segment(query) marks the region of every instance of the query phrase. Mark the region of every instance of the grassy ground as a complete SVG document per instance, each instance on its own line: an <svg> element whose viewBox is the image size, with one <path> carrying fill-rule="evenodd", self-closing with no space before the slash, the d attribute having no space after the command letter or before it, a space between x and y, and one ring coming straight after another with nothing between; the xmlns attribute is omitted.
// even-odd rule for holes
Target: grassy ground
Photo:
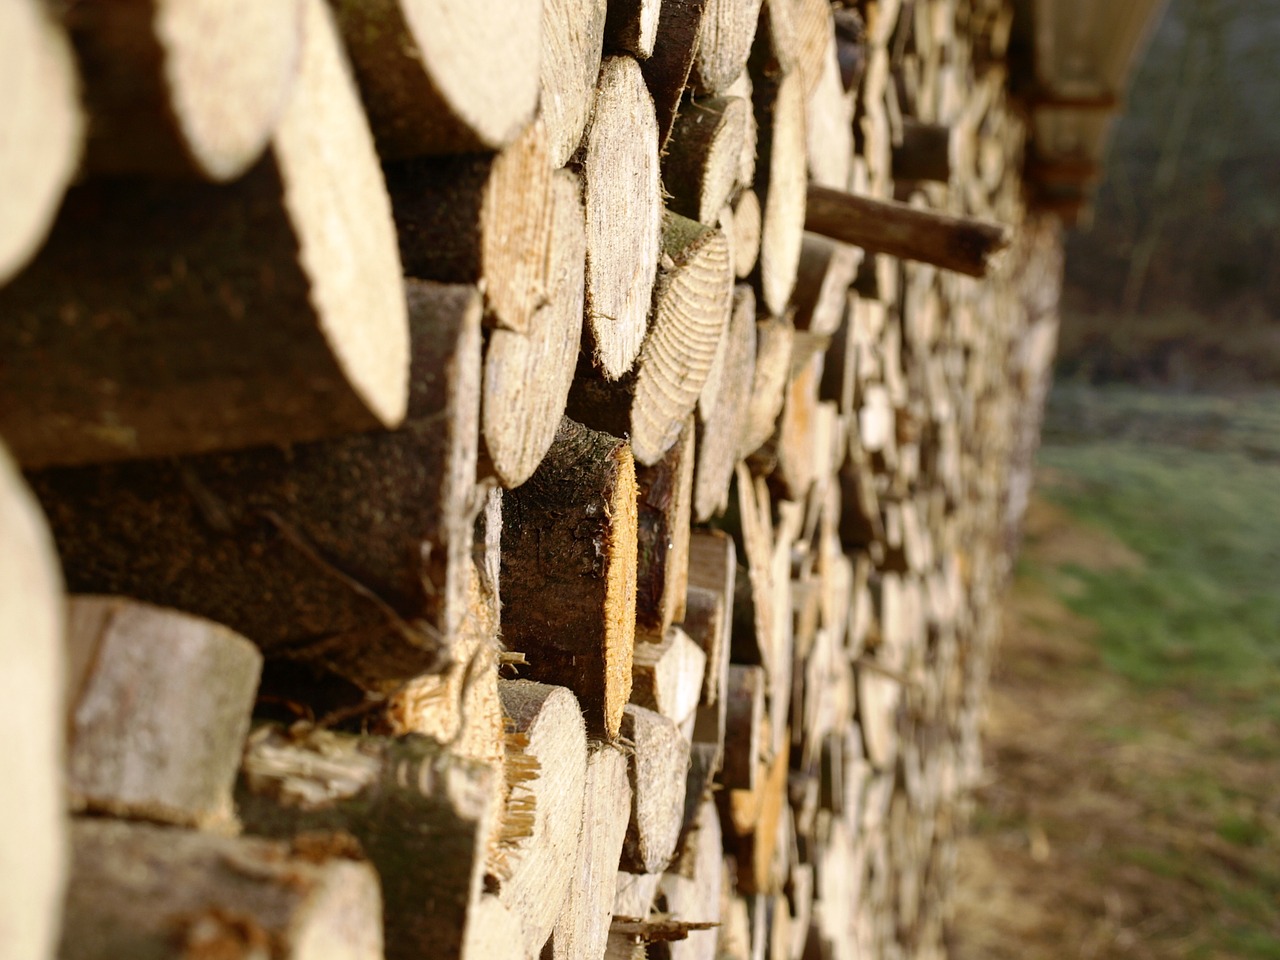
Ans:
<svg viewBox="0 0 1280 960"><path fill-rule="evenodd" d="M955 960L1009 957L1280 958L1280 393L1231 398L1059 390L1054 399L1041 458L1040 497L1031 510L991 703L988 740L992 771L963 858L965 881L955 932Z"/></svg>

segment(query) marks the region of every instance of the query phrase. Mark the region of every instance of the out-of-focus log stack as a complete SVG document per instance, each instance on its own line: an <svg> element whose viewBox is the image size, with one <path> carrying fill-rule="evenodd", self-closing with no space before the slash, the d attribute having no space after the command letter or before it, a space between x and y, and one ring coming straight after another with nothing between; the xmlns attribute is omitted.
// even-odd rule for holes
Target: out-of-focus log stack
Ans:
<svg viewBox="0 0 1280 960"><path fill-rule="evenodd" d="M272 4L127 0L66 5L61 25L31 0L10 4L41 43L15 96L0 104L0 134L50 116L41 165L15 164L0 136L0 177L30 193L20 221L0 192L0 431L45 511L73 597L65 618L33 503L0 460L0 649L25 726L4 739L23 799L0 827L1 954L23 960L57 956L652 957L814 960L943 956L958 833L981 768L981 704L1054 341L1059 248L1054 226L1026 218L1019 189L1023 128L1005 96L1009 0L299 0ZM82 173L38 252L49 195L64 189L83 113L89 119ZM66 916L58 912L65 845L72 847ZM63 779L72 826L48 797Z"/></svg>

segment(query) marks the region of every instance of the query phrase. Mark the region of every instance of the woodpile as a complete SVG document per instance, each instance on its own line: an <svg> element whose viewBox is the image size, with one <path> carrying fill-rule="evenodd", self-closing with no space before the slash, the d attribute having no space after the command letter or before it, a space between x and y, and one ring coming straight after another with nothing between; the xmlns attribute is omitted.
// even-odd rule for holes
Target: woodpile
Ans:
<svg viewBox="0 0 1280 960"><path fill-rule="evenodd" d="M0 804L0 953L6 957L697 958L820 960L944 956L957 844L981 770L981 707L1051 352L1059 249L1054 225L1025 216L1019 179L1025 131L1005 92L1009 0L297 0L287 3L123 2L49 5L13 0L0 13L0 75L18 77L0 107L0 182L25 186L0 198L0 435L25 477L0 456L0 670L16 725L3 740L11 784Z"/></svg>

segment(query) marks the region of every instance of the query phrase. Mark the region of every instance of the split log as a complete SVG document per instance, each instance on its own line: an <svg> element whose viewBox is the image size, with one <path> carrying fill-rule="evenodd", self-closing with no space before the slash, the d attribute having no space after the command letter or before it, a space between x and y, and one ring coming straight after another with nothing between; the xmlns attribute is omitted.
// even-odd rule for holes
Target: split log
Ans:
<svg viewBox="0 0 1280 960"><path fill-rule="evenodd" d="M695 449L695 427L691 416L676 442L656 465L637 469L637 498L638 526L636 628L654 639L662 638L670 626L684 617L688 569Z"/></svg>
<svg viewBox="0 0 1280 960"><path fill-rule="evenodd" d="M586 316L595 364L607 379L617 379L631 369L644 341L661 245L662 211L659 172L658 129L652 101L638 63L628 57L606 58L600 72L593 117L586 135L583 168L587 237Z"/></svg>
<svg viewBox="0 0 1280 960"><path fill-rule="evenodd" d="M404 416L408 387L408 341L403 287L390 211L376 154L328 12L318 0L307 0L306 42L298 80L267 157L233 185L109 180L71 190L45 250L19 280L0 291L0 353L7 359L0 377L0 431L25 467L189 453L273 443L281 444L394 425ZM343 149L316 151L317 136Z"/></svg>
<svg viewBox="0 0 1280 960"><path fill-rule="evenodd" d="M763 667L730 664L726 692L726 711L724 753L719 780L724 786L734 789L751 791L756 789L758 765L763 753L761 739L765 713L765 698L767 682Z"/></svg>
<svg viewBox="0 0 1280 960"><path fill-rule="evenodd" d="M556 168L563 167L577 150L591 114L602 60L607 14L614 5L603 0L544 0L542 12L542 49L540 111L547 133L551 163Z"/></svg>
<svg viewBox="0 0 1280 960"><path fill-rule="evenodd" d="M103 819L85 819L72 824L73 851L66 920L58 953L60 960L108 960L120 957L168 958L273 956L286 960L315 960L337 956L359 960L379 960L383 955L382 916L378 877L367 863L349 859L350 839L322 835L294 845L252 837L231 837Z"/></svg>
<svg viewBox="0 0 1280 960"><path fill-rule="evenodd" d="M588 753L582 826L578 841L575 866L567 900L542 956L551 960L602 960L614 910L615 890L613 883L630 814L630 788L627 778L627 759L615 746L596 745Z"/></svg>
<svg viewBox="0 0 1280 960"><path fill-rule="evenodd" d="M23 960L52 957L60 923L66 868L66 828L64 789L64 612L61 577L53 544L39 509L4 450L0 445L0 679L7 708L0 723L0 760L9 782L0 794L0 925L6 954Z"/></svg>
<svg viewBox="0 0 1280 960"><path fill-rule="evenodd" d="M708 706L719 706L723 701L726 688L732 626L732 609L737 567L736 549L731 539L721 531L696 530L691 538L689 574L690 599L697 590L706 596L696 604L690 603L684 623L685 630L699 643L708 658L701 702Z"/></svg>
<svg viewBox="0 0 1280 960"><path fill-rule="evenodd" d="M550 448L563 415L576 364L582 329L585 289L585 231L579 179L569 171L558 171L553 184L553 222L547 276L548 303L534 314L526 334L500 329L491 332L485 358L482 421L486 452L500 481L507 487L518 487L530 477Z"/></svg>
<svg viewBox="0 0 1280 960"><path fill-rule="evenodd" d="M528 836L511 848L509 874L500 881L499 900L521 920L528 955L538 956L561 914L575 876L577 842L582 825L587 757L587 747L579 705L568 689L525 681L500 681L500 693L511 733L520 738L522 757L537 764L537 777L523 785L534 807Z"/></svg>
<svg viewBox="0 0 1280 960"><path fill-rule="evenodd" d="M930 181L944 183L950 182L952 170L952 130L944 125L923 123L906 117L903 122L901 142L893 146L893 172L896 179L912 181Z"/></svg>
<svg viewBox="0 0 1280 960"><path fill-rule="evenodd" d="M774 431L776 421L782 410L786 385L790 369L795 330L789 319L772 318L756 323L756 360L740 457L744 457L752 453L768 440Z"/></svg>
<svg viewBox="0 0 1280 960"><path fill-rule="evenodd" d="M729 803L735 809L730 819L736 826L750 824L750 829L738 832L736 837L727 843L737 854L737 888L747 893L768 893L780 889L780 878L774 868L774 855L778 844L779 826L787 810L788 751L780 749L768 765L767 776L758 782L753 791L729 791Z"/></svg>
<svg viewBox="0 0 1280 960"><path fill-rule="evenodd" d="M410 736L394 740L315 731L300 739L272 726L254 732L245 751L241 788L237 798L246 829L255 834L283 839L316 831L345 833L354 836L379 873L385 907L385 941L388 960L406 960L432 950L453 957L461 951L473 906L480 897L487 845L498 799L498 778L492 766L461 758L428 737Z"/></svg>
<svg viewBox="0 0 1280 960"><path fill-rule="evenodd" d="M622 710L630 695L636 615L637 527L637 493L634 462L628 445L615 437L587 429L566 417L546 458L526 484L506 496L502 537L503 638L508 647L526 654L528 677L569 687L578 695L591 733L611 739L617 736Z"/></svg>
<svg viewBox="0 0 1280 960"><path fill-rule="evenodd" d="M582 371L570 392L568 414L594 427L630 437L637 462L650 467L658 462L676 441L688 417L693 412L713 364L719 341L727 328L732 305L732 270L727 239L721 232L669 212L664 216L662 237L663 265L655 285L651 328L633 375L613 384Z"/></svg>
<svg viewBox="0 0 1280 960"><path fill-rule="evenodd" d="M716 960L717 927L721 919L721 884L724 865L721 830L715 803L707 799L701 805L693 831L686 841L682 856L664 873L658 889L665 898L668 915L678 921L710 924L711 928L691 930L685 939L671 942L666 946L671 960Z"/></svg>
<svg viewBox="0 0 1280 960"><path fill-rule="evenodd" d="M497 3L451 0L330 0L342 30L380 153L387 159L406 159L426 154L476 152L500 149L511 143L533 118L539 94L539 25L542 6L535 0Z"/></svg>
<svg viewBox="0 0 1280 960"><path fill-rule="evenodd" d="M694 494L694 515L698 522L705 522L726 509L734 466L742 454L756 363L756 347L755 298L749 286L739 285L735 288L733 309L724 341L720 389L710 403L711 413L699 426Z"/></svg>
<svg viewBox="0 0 1280 960"><path fill-rule="evenodd" d="M744 71L756 32L762 0L708 0L691 75L691 86L703 95L716 95L724 92Z"/></svg>
<svg viewBox="0 0 1280 960"><path fill-rule="evenodd" d="M631 702L661 715L682 726L695 712L701 696L707 664L706 653L680 627L670 627L660 642L639 642L635 646Z"/></svg>
<svg viewBox="0 0 1280 960"><path fill-rule="evenodd" d="M830 336L836 332L845 316L848 290L854 280L863 255L859 249L807 232L804 237L797 279L795 325L798 330L804 330L820 336Z"/></svg>
<svg viewBox="0 0 1280 960"><path fill-rule="evenodd" d="M115 597L74 597L68 607L67 638L69 659L68 790L72 809L207 828L230 828L236 823L231 796L261 672L262 656L250 642L223 626L204 619Z"/></svg>
<svg viewBox="0 0 1280 960"><path fill-rule="evenodd" d="M747 189L741 193L733 208L733 239L732 244L735 274L739 279L745 279L750 276L757 262L760 246L762 225L761 220L762 215L759 200L754 191Z"/></svg>
<svg viewBox="0 0 1280 960"><path fill-rule="evenodd" d="M63 31L51 20L40 0L20 0L6 4L0 15L0 88L7 92L0 116L0 181L6 185L0 200L0 285L24 266L45 238L80 159L84 122L77 99L78 78L70 46Z"/></svg>
<svg viewBox="0 0 1280 960"><path fill-rule="evenodd" d="M658 143L660 152L666 149L697 50L707 0L661 0L656 36L652 54L642 62L641 69L654 103L658 132Z"/></svg>
<svg viewBox="0 0 1280 960"><path fill-rule="evenodd" d="M662 171L663 186L670 198L667 206L674 212L709 225L715 224L739 177L740 159L750 105L747 100L737 97L714 97L689 101L676 118L663 160Z"/></svg>
<svg viewBox="0 0 1280 960"><path fill-rule="evenodd" d="M47 509L73 591L127 595L214 619L251 638L272 658L312 664L373 690L445 666L464 606L469 574L479 395L480 303L475 289L410 282L407 288L413 327L413 394L405 427L393 432L362 434L280 450L271 448L198 458L46 471L31 478Z"/></svg>
<svg viewBox="0 0 1280 960"><path fill-rule="evenodd" d="M629 777L632 789L631 817L623 847L622 866L624 870L651 874L660 873L672 858L682 825L686 775L689 759L690 745L672 720L631 703L624 710L621 735L634 750L629 765Z"/></svg>
<svg viewBox="0 0 1280 960"><path fill-rule="evenodd" d="M107 175L134 174L193 176L224 182L240 176L262 155L289 101L310 36L305 3L298 0L266 4L246 0L194 3L125 0L121 2L62 5L62 16L76 50L84 80L84 100L90 120L85 162L90 172Z"/></svg>
<svg viewBox="0 0 1280 960"><path fill-rule="evenodd" d="M814 185L809 187L805 229L877 253L928 263L974 277L985 277L991 268L991 259L1010 242L1011 236L1007 228L995 223L951 216L893 201L879 200Z"/></svg>
<svg viewBox="0 0 1280 960"><path fill-rule="evenodd" d="M607 24L605 30L605 46L612 53L628 54L640 60L648 59L654 52L663 0L609 0Z"/></svg>
<svg viewBox="0 0 1280 960"><path fill-rule="evenodd" d="M764 306L773 316L780 316L785 311L794 287L805 225L805 187L806 179L804 98L803 79L793 71L774 83L759 79L755 81L755 109L759 138L756 185L762 201L762 223L759 260L757 271Z"/></svg>
<svg viewBox="0 0 1280 960"><path fill-rule="evenodd" d="M442 282L478 284L483 288L488 323L524 334L549 298L548 247L553 241L553 182L548 141L542 122L532 123L507 149L497 154L470 154L448 157L424 157L385 166L405 275Z"/></svg>

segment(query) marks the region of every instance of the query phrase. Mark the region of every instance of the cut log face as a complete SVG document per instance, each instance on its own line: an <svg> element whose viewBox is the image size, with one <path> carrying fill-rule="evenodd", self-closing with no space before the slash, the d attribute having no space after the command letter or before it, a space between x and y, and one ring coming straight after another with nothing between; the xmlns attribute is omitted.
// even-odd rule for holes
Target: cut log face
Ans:
<svg viewBox="0 0 1280 960"><path fill-rule="evenodd" d="M345 858L342 838L318 836L304 848L291 850L289 844L252 837L232 837L102 819L76 821L72 830L73 851L66 923L57 956L72 960L108 960L120 957L255 956L268 948L283 960L378 960L383 956L382 913L378 877L367 863Z"/></svg>
<svg viewBox="0 0 1280 960"><path fill-rule="evenodd" d="M53 544L38 507L4 449L0 445L0 688L10 708L0 722L0 758L9 780L0 796L0 929L4 930L5 951L15 957L38 958L52 956L60 924L66 869L67 830L64 791L64 610L61 576Z"/></svg>
<svg viewBox="0 0 1280 960"><path fill-rule="evenodd" d="M745 279L751 275L757 263L761 243L762 216L759 199L753 190L747 189L742 192L733 208L733 248L735 276L740 279Z"/></svg>
<svg viewBox="0 0 1280 960"><path fill-rule="evenodd" d="M756 116L760 138L757 186L762 192L762 228L758 272L763 304L772 315L779 316L785 311L795 284L805 224L805 191L807 172L805 153L804 81L798 72L787 73L775 86L756 81Z"/></svg>
<svg viewBox="0 0 1280 960"><path fill-rule="evenodd" d="M535 0L332 0L352 59L380 152L388 159L405 159L425 154L470 152L500 149L510 144L533 117L539 93L539 49L541 5Z"/></svg>
<svg viewBox="0 0 1280 960"><path fill-rule="evenodd" d="M668 947L672 960L716 960L717 928L721 920L721 892L724 864L722 838L719 819L714 801L706 800L700 806L695 827L686 841L683 854L662 877L658 890L665 896L668 914L676 921L712 924L709 929L692 930L685 939L672 942Z"/></svg>
<svg viewBox="0 0 1280 960"><path fill-rule="evenodd" d="M653 53L658 31L659 18L662 10L663 0L611 0L608 4L608 16L605 37L606 46L610 52L629 54L641 60L649 58Z"/></svg>
<svg viewBox="0 0 1280 960"><path fill-rule="evenodd" d="M593 736L617 737L623 706L629 697L636 618L637 496L634 461L626 442L588 429L566 418L548 455L528 482L506 497L502 540L503 632L505 644L527 656L529 677L570 687L578 695Z"/></svg>
<svg viewBox="0 0 1280 960"><path fill-rule="evenodd" d="M791 361L795 330L789 320L770 319L756 323L756 360L747 417L740 456L744 457L756 451L773 433L776 421L782 410Z"/></svg>
<svg viewBox="0 0 1280 960"><path fill-rule="evenodd" d="M756 32L762 0L707 0L702 29L692 70L692 84L700 93L715 95L723 92L743 73Z"/></svg>
<svg viewBox="0 0 1280 960"><path fill-rule="evenodd" d="M542 49L540 111L547 130L551 163L556 168L562 167L578 149L592 109L602 58L607 13L614 4L599 0L544 0L542 12Z"/></svg>
<svg viewBox="0 0 1280 960"><path fill-rule="evenodd" d="M679 627L671 627L660 643L648 642L637 643L634 656L632 702L662 715L680 725L692 716L700 700L707 663L706 653Z"/></svg>
<svg viewBox="0 0 1280 960"><path fill-rule="evenodd" d="M628 705L624 711L621 734L635 749L628 769L632 790L632 809L621 861L624 870L653 874L662 872L673 856L683 819L686 772L688 768L690 745L673 721L654 712L635 705Z"/></svg>
<svg viewBox="0 0 1280 960"><path fill-rule="evenodd" d="M472 915L472 921L468 928L468 936L461 954L462 960L529 960L530 956L526 948L520 919L505 906L497 896L487 893L482 895Z"/></svg>
<svg viewBox="0 0 1280 960"><path fill-rule="evenodd" d="M7 281L35 252L51 226L65 190L76 169L81 153L84 122L77 100L78 80L70 46L63 31L53 22L40 0L20 0L6 4L0 14L0 89L7 91L0 113L0 182L6 185L0 197L0 285Z"/></svg>
<svg viewBox="0 0 1280 960"><path fill-rule="evenodd" d="M63 14L84 74L84 97L91 120L86 156L87 169L98 174L187 175L225 182L243 174L262 154L291 96L304 48L304 0L264 4L241 0L220 3L126 0L118 3L69 5Z"/></svg>
<svg viewBox="0 0 1280 960"><path fill-rule="evenodd" d="M706 522L728 506L729 489L735 465L742 454L756 363L755 296L745 284L735 287L733 310L726 335L720 389L712 402L710 415L699 428L698 457L694 493L694 515L699 522Z"/></svg>
<svg viewBox="0 0 1280 960"><path fill-rule="evenodd" d="M269 156L238 182L225 186L118 180L73 189L42 255L16 282L0 291L0 352L9 360L0 376L0 428L23 466L32 467L298 442L339 433L396 425L405 413L408 382L408 336L400 266L382 172L327 9L319 0L307 0L306 45L293 95L276 130ZM317 137L333 149L317 150Z"/></svg>
<svg viewBox="0 0 1280 960"><path fill-rule="evenodd" d="M662 173L664 188L670 196L669 207L674 212L709 225L715 224L737 181L740 171L740 157L750 106L747 100L737 97L720 97L690 101L676 118L663 163Z"/></svg>
<svg viewBox="0 0 1280 960"><path fill-rule="evenodd" d="M372 690L446 666L465 603L469 577L479 397L480 301L475 289L414 283L408 287L414 330L414 390L408 422L402 429L298 446L188 459L49 471L32 478L50 514L73 591L125 594L211 618L254 640L270 657L311 663Z"/></svg>
<svg viewBox="0 0 1280 960"><path fill-rule="evenodd" d="M598 82L593 119L587 133L583 167L587 231L587 324L591 333L595 362L607 379L618 379L632 367L644 341L661 243L662 213L659 176L658 129L652 101L638 64L628 56L605 59Z"/></svg>
<svg viewBox="0 0 1280 960"><path fill-rule="evenodd" d="M69 604L67 639L71 666L70 675L68 786L72 808L192 826L227 828L234 825L232 793L261 671L262 656L250 642L227 628L200 618L120 598L76 596Z"/></svg>

